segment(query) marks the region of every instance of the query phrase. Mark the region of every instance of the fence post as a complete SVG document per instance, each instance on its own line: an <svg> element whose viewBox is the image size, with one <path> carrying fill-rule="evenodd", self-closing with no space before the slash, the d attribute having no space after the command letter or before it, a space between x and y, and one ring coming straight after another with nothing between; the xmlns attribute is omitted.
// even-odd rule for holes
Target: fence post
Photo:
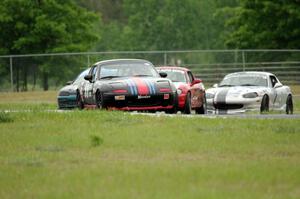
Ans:
<svg viewBox="0 0 300 199"><path fill-rule="evenodd" d="M90 67L90 57L88 53L87 58L87 64L88 66L86 67Z"/></svg>
<svg viewBox="0 0 300 199"><path fill-rule="evenodd" d="M164 64L166 67L167 63L167 54L168 53L164 52Z"/></svg>
<svg viewBox="0 0 300 199"><path fill-rule="evenodd" d="M10 56L10 71L11 85L11 91L13 92L14 91L13 82L13 61L12 63L13 59L12 61L12 56Z"/></svg>
<svg viewBox="0 0 300 199"><path fill-rule="evenodd" d="M243 63L243 71L245 71L245 51L242 51L242 55Z"/></svg>

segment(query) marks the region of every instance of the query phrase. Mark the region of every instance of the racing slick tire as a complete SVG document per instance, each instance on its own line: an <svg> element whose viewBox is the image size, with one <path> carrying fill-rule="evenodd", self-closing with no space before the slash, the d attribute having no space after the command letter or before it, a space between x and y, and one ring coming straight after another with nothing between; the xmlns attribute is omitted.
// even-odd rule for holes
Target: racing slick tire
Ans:
<svg viewBox="0 0 300 199"><path fill-rule="evenodd" d="M185 104L183 111L184 114L191 114L191 94L188 92L186 97Z"/></svg>
<svg viewBox="0 0 300 199"><path fill-rule="evenodd" d="M177 114L178 110L178 95L176 94L174 98L174 103L173 108L165 111L165 113L170 114Z"/></svg>
<svg viewBox="0 0 300 199"><path fill-rule="evenodd" d="M78 109L82 110L84 107L84 105L81 99L80 93L78 92L77 91L76 102Z"/></svg>
<svg viewBox="0 0 300 199"><path fill-rule="evenodd" d="M286 114L293 114L293 102L292 97L290 94L287 98L286 103Z"/></svg>
<svg viewBox="0 0 300 199"><path fill-rule="evenodd" d="M260 113L264 113L269 111L269 100L267 95L264 95L261 102Z"/></svg>
<svg viewBox="0 0 300 199"><path fill-rule="evenodd" d="M207 108L207 104L205 95L204 94L203 102L201 107L197 107L195 110L196 114L206 114L207 110L206 112Z"/></svg>
<svg viewBox="0 0 300 199"><path fill-rule="evenodd" d="M102 93L98 90L97 90L96 94L95 98L96 96L96 107L99 109L105 109L108 107L106 107L103 95L103 93Z"/></svg>

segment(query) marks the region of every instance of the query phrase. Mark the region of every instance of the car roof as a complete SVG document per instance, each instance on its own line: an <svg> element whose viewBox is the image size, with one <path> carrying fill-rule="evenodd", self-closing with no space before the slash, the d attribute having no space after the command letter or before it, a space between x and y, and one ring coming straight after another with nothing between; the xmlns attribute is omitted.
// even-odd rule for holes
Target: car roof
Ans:
<svg viewBox="0 0 300 199"><path fill-rule="evenodd" d="M175 70L179 70L184 71L187 72L185 71L190 71L190 69L184 67L172 66L161 66L159 67L155 67L158 69L164 69Z"/></svg>
<svg viewBox="0 0 300 199"><path fill-rule="evenodd" d="M245 71L241 72L236 72L228 74L226 76L241 75L245 75L249 74L256 75L263 75L267 76L274 75L274 74L268 72L254 71Z"/></svg>
<svg viewBox="0 0 300 199"><path fill-rule="evenodd" d="M142 59L112 59L108 60L105 60L94 63L93 65L96 65L108 63L119 62L128 61L143 62L151 63L150 61Z"/></svg>

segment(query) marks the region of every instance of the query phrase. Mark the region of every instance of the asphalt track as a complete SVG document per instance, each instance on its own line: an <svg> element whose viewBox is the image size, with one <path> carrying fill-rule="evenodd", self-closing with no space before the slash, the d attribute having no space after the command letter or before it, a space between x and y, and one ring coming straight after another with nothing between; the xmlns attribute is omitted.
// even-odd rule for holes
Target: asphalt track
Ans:
<svg viewBox="0 0 300 199"><path fill-rule="evenodd" d="M209 114L202 115L192 114L188 115L182 114L167 114L159 112L160 113L145 113L133 112L130 114L135 115L147 115L155 117L178 117L197 118L212 118L210 119L221 118L225 119L228 118L242 118L246 119L250 118L257 119L300 119L300 114L286 115L288 114L223 114L225 115Z"/></svg>
<svg viewBox="0 0 300 199"><path fill-rule="evenodd" d="M183 114L179 113L175 114L167 114L163 112L152 113L138 112L128 112L132 115L145 115L155 117L176 117L197 118L213 118L211 119L218 118L225 118L223 119L230 118L243 118L248 119L246 118L261 119L300 119L300 114L298 114L288 115L283 113L281 114L210 114L200 115L192 113L193 114ZM2 113L2 111L8 113L17 113L34 112L31 110L0 110ZM54 112L63 113L72 112L72 110L41 110L41 112Z"/></svg>

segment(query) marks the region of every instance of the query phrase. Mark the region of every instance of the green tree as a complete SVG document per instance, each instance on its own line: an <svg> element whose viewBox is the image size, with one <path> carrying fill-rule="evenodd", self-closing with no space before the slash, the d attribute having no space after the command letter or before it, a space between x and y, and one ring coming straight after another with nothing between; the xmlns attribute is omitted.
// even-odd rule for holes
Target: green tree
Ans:
<svg viewBox="0 0 300 199"><path fill-rule="evenodd" d="M101 21L98 15L88 11L74 3L72 0L1 0L0 5L0 54L18 54L41 53L66 52L83 51L90 49L99 38L99 33L94 30L101 25ZM41 62L38 68L43 71L44 81L44 89L48 90L48 74L54 72L53 70L48 64ZM75 69L70 67L61 67L60 69L62 74ZM28 67L23 67L23 73L27 74ZM27 80L22 81L27 84ZM19 74L19 68L16 73ZM26 74L23 78L27 78Z"/></svg>
<svg viewBox="0 0 300 199"><path fill-rule="evenodd" d="M129 0L124 0L124 8L128 17L128 24L124 30L124 41L128 42L126 46L132 49L143 50L170 50L187 49L210 48L206 43L208 37L206 29L209 29L209 18L204 17L210 12L205 5L208 5L207 1L186 0L166 0L162 1L158 0L147 0L143 1Z"/></svg>
<svg viewBox="0 0 300 199"><path fill-rule="evenodd" d="M226 44L229 48L252 49L260 48L271 49L300 49L300 26L299 28L300 20L300 2L297 0L280 0L276 1L272 0L241 0L240 6L236 8L226 10L229 12L234 12L234 14L227 22L227 27L233 30L226 36Z"/></svg>

